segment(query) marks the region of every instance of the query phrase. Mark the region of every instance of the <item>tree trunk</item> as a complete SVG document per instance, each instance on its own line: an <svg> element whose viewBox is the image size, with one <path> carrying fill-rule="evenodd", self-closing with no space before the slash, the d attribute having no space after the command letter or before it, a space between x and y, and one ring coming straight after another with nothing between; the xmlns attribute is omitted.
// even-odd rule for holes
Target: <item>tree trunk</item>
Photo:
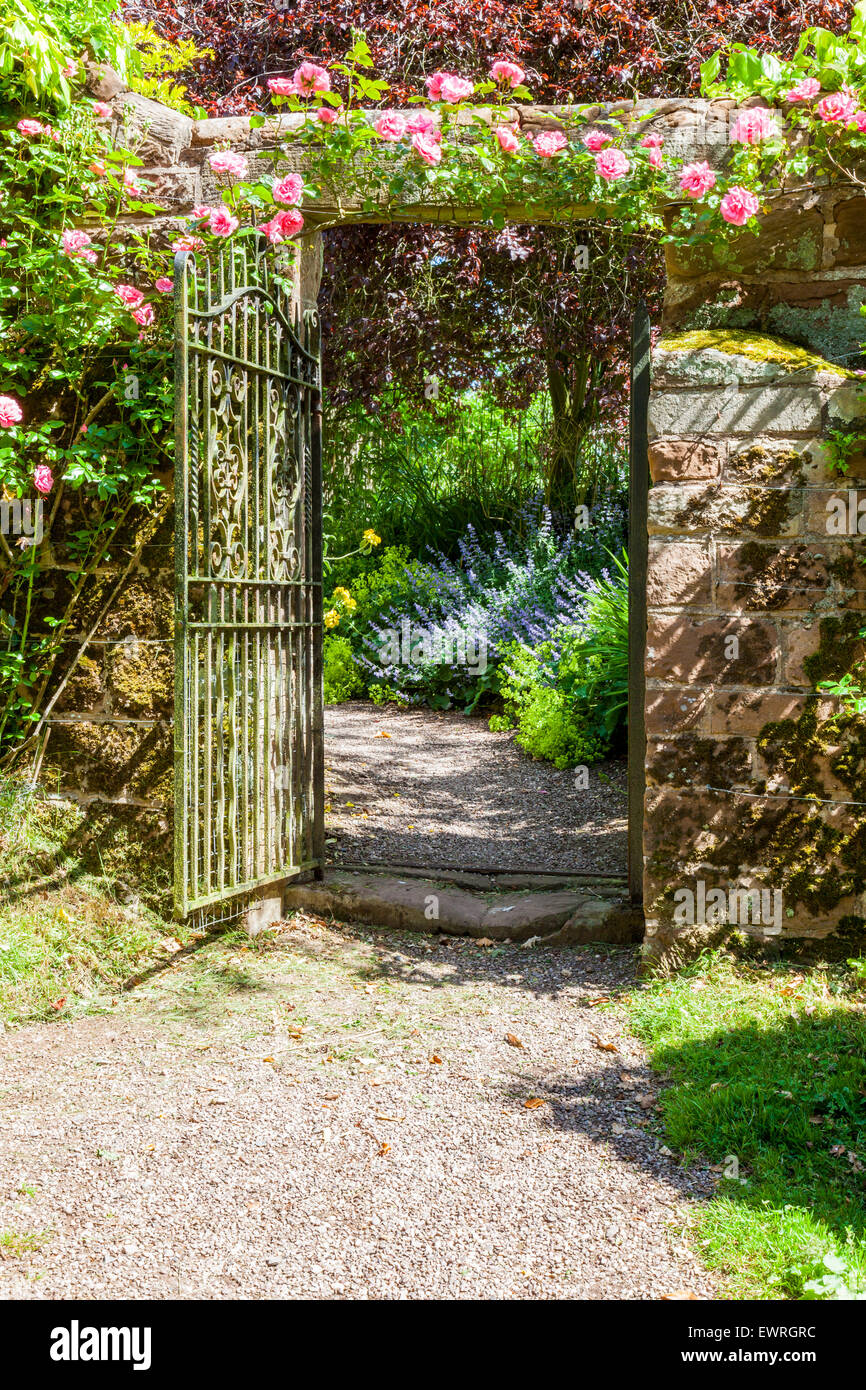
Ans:
<svg viewBox="0 0 866 1390"><path fill-rule="evenodd" d="M546 367L553 418L546 492L548 505L555 510L571 513L582 503L591 504L596 480L588 474L581 456L583 444L587 435L599 418L599 389L606 362L587 353L570 358L559 348L552 346L546 354Z"/></svg>

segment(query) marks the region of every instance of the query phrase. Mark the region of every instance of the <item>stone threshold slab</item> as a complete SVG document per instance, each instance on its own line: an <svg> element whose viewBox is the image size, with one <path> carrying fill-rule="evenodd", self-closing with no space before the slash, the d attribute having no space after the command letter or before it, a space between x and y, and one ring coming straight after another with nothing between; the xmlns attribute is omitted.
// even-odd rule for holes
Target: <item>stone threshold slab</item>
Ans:
<svg viewBox="0 0 866 1390"><path fill-rule="evenodd" d="M642 939L643 919L641 911L631 906L625 896L601 895L589 887L567 890L557 888L532 891L472 891L431 878L326 870L323 879L288 886L283 895L283 913L300 910L345 921L393 929L463 936L496 941L526 941L534 938L551 945L579 944L597 941L626 944Z"/></svg>

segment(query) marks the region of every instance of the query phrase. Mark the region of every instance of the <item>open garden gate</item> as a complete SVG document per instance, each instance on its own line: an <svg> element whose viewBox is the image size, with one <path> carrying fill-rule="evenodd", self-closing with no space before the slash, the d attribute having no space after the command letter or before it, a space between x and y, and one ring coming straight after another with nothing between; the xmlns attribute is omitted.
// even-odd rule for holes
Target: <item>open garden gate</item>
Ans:
<svg viewBox="0 0 866 1390"><path fill-rule="evenodd" d="M181 251L175 260L175 573L175 915L230 915L268 886L322 865L323 807L321 460L321 403L318 325L314 315L293 313L288 289L275 267L273 250L240 240L207 261Z"/></svg>

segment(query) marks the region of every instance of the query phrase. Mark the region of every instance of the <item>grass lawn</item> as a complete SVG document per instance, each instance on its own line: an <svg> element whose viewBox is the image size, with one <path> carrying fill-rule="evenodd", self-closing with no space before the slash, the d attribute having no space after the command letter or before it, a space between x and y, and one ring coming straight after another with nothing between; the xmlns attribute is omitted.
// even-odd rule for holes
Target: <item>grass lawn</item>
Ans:
<svg viewBox="0 0 866 1390"><path fill-rule="evenodd" d="M147 909L106 874L86 869L80 857L65 850L82 815L71 803L49 802L11 782L0 783L0 1013L0 1024L13 1025L110 1007L119 988L129 977L185 945L192 934Z"/></svg>
<svg viewBox="0 0 866 1390"><path fill-rule="evenodd" d="M866 1294L866 986L861 969L847 965L746 964L719 954L706 956L674 980L643 985L629 999L630 1026L648 1047L653 1065L670 1081L659 1107L669 1146L690 1162L701 1155L719 1168L717 1194L696 1216L698 1247L709 1268L723 1271L735 1298L850 1297L852 1288Z"/></svg>

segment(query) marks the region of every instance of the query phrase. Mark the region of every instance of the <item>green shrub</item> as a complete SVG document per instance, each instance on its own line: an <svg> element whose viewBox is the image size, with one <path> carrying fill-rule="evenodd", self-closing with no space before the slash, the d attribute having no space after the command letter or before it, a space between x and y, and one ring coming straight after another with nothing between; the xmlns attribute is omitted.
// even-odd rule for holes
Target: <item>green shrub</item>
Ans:
<svg viewBox="0 0 866 1390"><path fill-rule="evenodd" d="M355 661L350 641L345 636L329 635L324 637L323 650L324 704L336 704L345 701L362 692L363 688L363 680Z"/></svg>

